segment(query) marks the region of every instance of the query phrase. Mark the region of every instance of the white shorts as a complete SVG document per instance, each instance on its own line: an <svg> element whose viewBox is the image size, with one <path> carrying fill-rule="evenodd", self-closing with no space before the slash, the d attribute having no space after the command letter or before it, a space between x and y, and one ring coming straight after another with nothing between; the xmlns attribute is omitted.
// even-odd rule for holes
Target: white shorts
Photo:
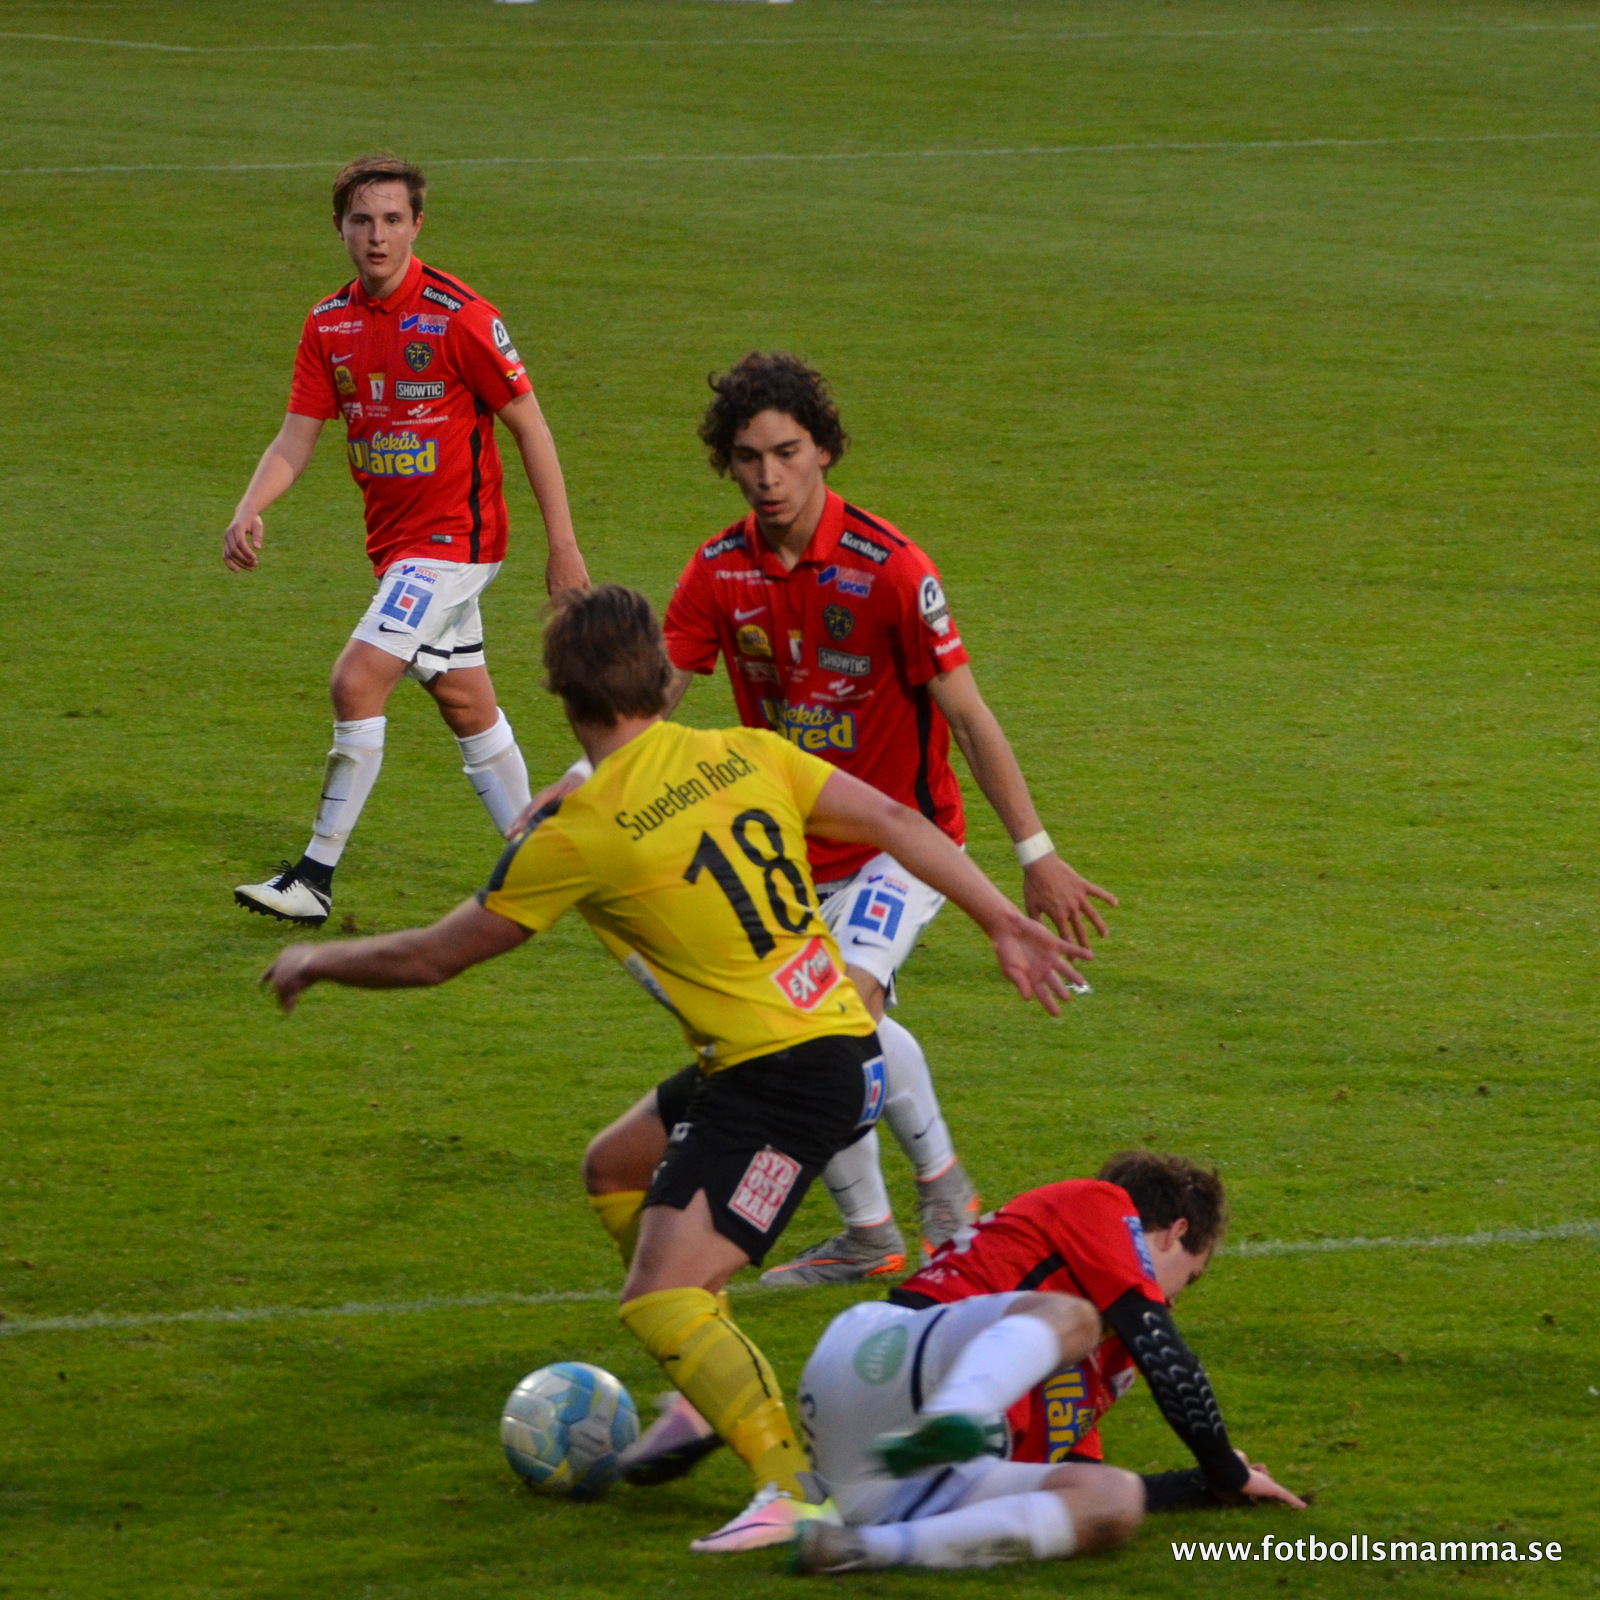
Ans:
<svg viewBox="0 0 1600 1600"><path fill-rule="evenodd" d="M377 591L352 636L409 663L406 675L423 682L449 670L485 665L479 597L499 571L500 563L467 564L410 559L390 565L379 579Z"/></svg>
<svg viewBox="0 0 1600 1600"><path fill-rule="evenodd" d="M888 1476L871 1447L879 1434L909 1428L968 1343L1006 1313L1018 1295L996 1293L917 1311L883 1302L862 1302L834 1319L811 1355L798 1385L798 1411L818 1475L849 1525L910 1521L939 1514L976 1501L1035 1491L1057 1468L1048 1464L1010 1462L987 1457L898 1480Z"/></svg>
<svg viewBox="0 0 1600 1600"><path fill-rule="evenodd" d="M822 916L839 944L845 963L869 972L892 997L894 975L915 948L919 938L941 908L945 897L905 870L892 856L880 852L863 865L853 878L818 886Z"/></svg>

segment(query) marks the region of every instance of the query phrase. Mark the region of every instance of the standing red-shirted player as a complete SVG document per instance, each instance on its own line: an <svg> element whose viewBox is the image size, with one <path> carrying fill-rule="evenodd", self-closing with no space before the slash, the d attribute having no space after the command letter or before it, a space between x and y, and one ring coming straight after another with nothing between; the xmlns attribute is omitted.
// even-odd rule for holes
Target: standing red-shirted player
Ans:
<svg viewBox="0 0 1600 1600"><path fill-rule="evenodd" d="M665 635L678 674L674 694L725 659L743 722L773 729L930 818L958 844L966 838L960 787L948 759L952 734L1011 838L1024 871L1025 907L1085 944L1085 920L1106 931L1092 899L1116 903L1059 858L1040 822L1012 748L977 687L933 562L889 523L847 504L824 480L849 443L822 377L790 354L751 354L712 384L715 396L700 430L715 470L732 474L752 510L701 547L685 568L665 617ZM924 1250L934 1248L977 1213L977 1196L956 1154L918 1040L883 1012L893 1002L894 976L943 901L890 857L866 848L812 839L809 856L825 913L859 989L878 1022L887 1073L884 1117L916 1169ZM903 1271L905 1258L871 1133L834 1159L825 1177L846 1224L846 1230L764 1275L770 1285L845 1282Z"/></svg>
<svg viewBox="0 0 1600 1600"><path fill-rule="evenodd" d="M1304 1504L1233 1449L1209 1380L1172 1321L1169 1306L1204 1270L1225 1226L1225 1198L1217 1174L1182 1158L1135 1150L1112 1158L1096 1178L1051 1184L1019 1196L942 1248L930 1265L891 1292L888 1302L858 1304L835 1319L816 1347L801 1379L798 1406L820 1481L839 1507L844 1524L801 1531L796 1566L804 1572L829 1573L897 1565L956 1567L1071 1556L1127 1539L1145 1513L1244 1499ZM1196 1458L1196 1468L1142 1477L1103 1465L1097 1429L1100 1418L1133 1383L1142 1373L1163 1415Z"/></svg>
<svg viewBox="0 0 1600 1600"><path fill-rule="evenodd" d="M324 422L344 417L351 473L364 492L368 555L379 578L378 591L332 670L334 733L312 837L301 859L266 882L237 887L234 898L246 909L309 925L322 924L331 910L333 873L382 765L386 702L402 675L416 678L432 695L461 748L466 775L502 834L529 801L526 767L486 669L479 600L504 558L508 524L494 424L497 415L514 437L547 528L549 589L586 585L557 454L520 357L495 308L459 281L423 264L411 251L423 221L425 181L417 167L392 157L367 157L348 164L334 181L334 221L359 276L312 309L301 332L287 417L259 464L224 537L224 561L231 571L255 569L264 534L261 513L291 487L309 462Z"/></svg>

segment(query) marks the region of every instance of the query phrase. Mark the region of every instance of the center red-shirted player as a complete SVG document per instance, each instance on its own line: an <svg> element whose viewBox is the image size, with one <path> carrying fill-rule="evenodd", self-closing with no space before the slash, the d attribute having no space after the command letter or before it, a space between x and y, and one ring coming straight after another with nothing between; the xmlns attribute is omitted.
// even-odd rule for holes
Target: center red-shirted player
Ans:
<svg viewBox="0 0 1600 1600"><path fill-rule="evenodd" d="M1202 1273L1225 1225L1224 1194L1216 1173L1178 1157L1135 1151L1111 1158L1096 1179L1056 1183L1020 1195L941 1250L927 1267L891 1292L889 1302L859 1304L837 1317L816 1347L801 1379L797 1404L821 1484L838 1505L844 1524L800 1531L799 1571L827 1573L897 1565L955 1567L1067 1556L1116 1544L1129 1536L1147 1511L1197 1507L1241 1497L1304 1504L1232 1448L1209 1379L1173 1324L1169 1304ZM1142 1477L1102 1464L1096 1425L1141 1373L1164 1416L1196 1458L1196 1468Z"/></svg>
<svg viewBox="0 0 1600 1600"><path fill-rule="evenodd" d="M486 669L479 601L505 556L508 522L495 429L497 416L515 439L547 528L550 591L588 582L572 528L559 461L518 352L495 308L462 283L416 260L411 247L422 225L425 184L420 170L392 157L368 157L346 165L334 183L334 221L359 276L311 309L303 327L285 424L262 458L224 538L224 559L231 571L254 569L263 539L261 512L287 491L308 464L324 422L344 419L350 471L363 493L369 555L379 588L333 670L334 734L312 837L301 860L266 882L239 886L234 897L245 909L315 926L331 909L333 873L382 765L387 699L402 676L414 677L429 691L458 742L468 779L503 834L529 801L526 767Z"/></svg>
<svg viewBox="0 0 1600 1600"><path fill-rule="evenodd" d="M743 722L775 730L928 817L959 844L966 839L961 790L949 760L952 735L1016 846L1029 915L1048 917L1082 945L1086 921L1105 931L1092 899L1115 905L1114 897L1088 883L1053 851L1005 734L978 689L933 561L891 524L844 501L824 480L849 443L822 377L790 354L751 354L712 384L715 395L700 431L715 469L733 474L751 510L704 545L685 567L664 621L677 676L674 701L692 679L725 660ZM878 1022L885 1060L884 1118L915 1167L924 1250L937 1246L977 1212L977 1196L953 1148L920 1044L906 1028L884 1014L898 970L943 902L888 855L812 839L809 856L824 911L855 982ZM892 1214L873 1131L835 1159L825 1176L847 1228L763 1276L772 1285L845 1282L903 1271L906 1251Z"/></svg>

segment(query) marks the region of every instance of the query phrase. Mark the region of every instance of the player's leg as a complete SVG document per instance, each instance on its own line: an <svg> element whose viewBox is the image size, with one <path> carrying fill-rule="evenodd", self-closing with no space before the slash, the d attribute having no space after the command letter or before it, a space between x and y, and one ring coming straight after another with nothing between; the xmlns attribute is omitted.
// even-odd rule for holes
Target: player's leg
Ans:
<svg viewBox="0 0 1600 1600"><path fill-rule="evenodd" d="M389 695L407 669L411 656L362 638L359 628L335 662L329 685L334 707L333 744L328 754L312 836L300 860L264 883L238 886L235 901L248 910L310 925L323 923L331 909L333 873L381 769L386 721L384 711Z"/></svg>
<svg viewBox="0 0 1600 1600"><path fill-rule="evenodd" d="M954 1569L987 1567L1023 1560L1063 1559L1114 1547L1130 1538L1144 1516L1144 1486L1135 1474L1116 1468L1079 1462L1045 1466L987 1460L945 1469L904 1518L862 1526L806 1523L798 1529L793 1568L802 1573L831 1574L896 1566Z"/></svg>

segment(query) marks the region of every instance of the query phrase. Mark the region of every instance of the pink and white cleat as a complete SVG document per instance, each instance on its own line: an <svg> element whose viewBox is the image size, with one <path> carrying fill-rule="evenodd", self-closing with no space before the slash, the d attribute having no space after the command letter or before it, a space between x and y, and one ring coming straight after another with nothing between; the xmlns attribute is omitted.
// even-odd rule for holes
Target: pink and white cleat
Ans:
<svg viewBox="0 0 1600 1600"><path fill-rule="evenodd" d="M694 1553L741 1552L787 1543L794 1539L801 1523L814 1520L842 1521L831 1501L816 1505L796 1499L772 1482L757 1492L743 1511L715 1532L692 1542L689 1548Z"/></svg>
<svg viewBox="0 0 1600 1600"><path fill-rule="evenodd" d="M685 1476L705 1457L723 1445L720 1438L685 1396L675 1392L658 1398L660 1413L652 1425L620 1457L621 1478L633 1486L657 1486Z"/></svg>

